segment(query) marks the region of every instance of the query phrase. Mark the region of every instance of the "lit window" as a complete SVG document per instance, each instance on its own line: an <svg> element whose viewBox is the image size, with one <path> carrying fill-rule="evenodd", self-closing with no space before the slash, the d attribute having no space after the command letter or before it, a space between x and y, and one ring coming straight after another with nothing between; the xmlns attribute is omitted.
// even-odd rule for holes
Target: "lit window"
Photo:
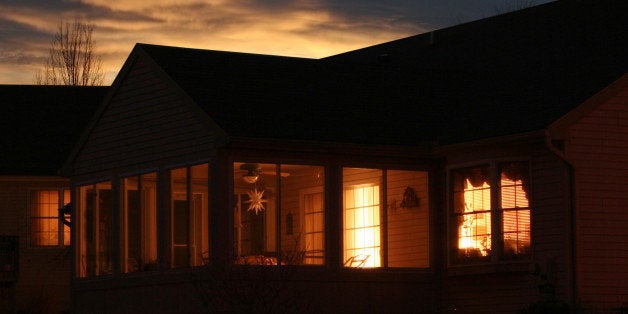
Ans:
<svg viewBox="0 0 628 314"><path fill-rule="evenodd" d="M530 239L530 211L527 193L529 182L526 164L521 162L500 163L497 168L498 173L493 175L488 165L478 167L454 170L452 174L453 188L453 213L455 241L455 251L452 257L457 262L487 261L493 259L506 259L524 256L529 253ZM499 182L497 187L491 186L491 182ZM495 241L500 242L496 248Z"/></svg>
<svg viewBox="0 0 628 314"><path fill-rule="evenodd" d="M124 272L129 272L155 270L157 266L157 225L156 204L157 196L156 191L157 177L156 173L151 173L122 179L123 195L123 208L122 243L123 247L121 251L123 255L122 260L123 264L122 268Z"/></svg>
<svg viewBox="0 0 628 314"><path fill-rule="evenodd" d="M112 230L113 223L112 214L113 194L112 196L111 182L102 182L95 184L82 186L78 188L78 205L77 212L79 216L78 234L77 275L81 277L88 277L101 275L112 274L113 247Z"/></svg>
<svg viewBox="0 0 628 314"><path fill-rule="evenodd" d="M380 248L380 204L379 185L362 186L345 189L344 212L344 254L345 266L352 267L377 267L381 266Z"/></svg>
<svg viewBox="0 0 628 314"><path fill-rule="evenodd" d="M322 189L310 189L301 193L301 200L300 217L303 222L303 233L304 243L301 247L303 254L303 264L320 265L324 264L324 201L324 197ZM296 237L299 233L295 234L295 230L290 230L290 226L286 225L286 233ZM301 240L296 239L295 244Z"/></svg>
<svg viewBox="0 0 628 314"><path fill-rule="evenodd" d="M70 202L70 191L66 189L53 189L49 190L34 190L30 192L30 211L29 234L31 246L49 246L70 245L70 231L69 227L63 224L59 217L59 209ZM64 219L69 220L69 215L65 215Z"/></svg>
<svg viewBox="0 0 628 314"><path fill-rule="evenodd" d="M530 210L528 197L529 183L527 164L519 162L520 163L504 163L500 164L501 186L501 208L503 212L503 254L504 258L515 258L530 254Z"/></svg>
<svg viewBox="0 0 628 314"><path fill-rule="evenodd" d="M207 262L209 255L209 245L208 174L208 163L194 166L170 170L171 182L170 186L171 210L170 214L171 224L171 267L177 267L200 266Z"/></svg>
<svg viewBox="0 0 628 314"><path fill-rule="evenodd" d="M403 267L422 268L429 267L429 212L428 189L428 173L423 171L353 168L343 168L343 262L345 267L358 268L381 267Z"/></svg>
<svg viewBox="0 0 628 314"><path fill-rule="evenodd" d="M323 265L325 256L324 217L324 168L320 166L302 165L247 163L234 163L234 246L237 257L236 263L254 265Z"/></svg>

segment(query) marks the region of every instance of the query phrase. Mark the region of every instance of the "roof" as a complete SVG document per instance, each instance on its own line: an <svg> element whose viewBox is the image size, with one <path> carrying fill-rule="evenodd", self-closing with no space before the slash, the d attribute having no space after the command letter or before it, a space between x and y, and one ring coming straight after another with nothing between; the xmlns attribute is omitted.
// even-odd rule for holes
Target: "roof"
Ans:
<svg viewBox="0 0 628 314"><path fill-rule="evenodd" d="M626 20L625 2L605 0L580 0L576 1L559 1L317 60L138 44L137 48L146 52L230 137L241 137L379 144L419 145L427 143L450 144L485 138L515 134L543 129L625 73L627 69Z"/></svg>
<svg viewBox="0 0 628 314"><path fill-rule="evenodd" d="M389 137L380 120L391 115L385 99L389 91L384 85L388 75L381 67L329 65L313 59L296 58L169 47L139 44L138 48L144 51L231 137L236 137L362 143L373 143L381 140L392 145L398 133L393 129Z"/></svg>
<svg viewBox="0 0 628 314"><path fill-rule="evenodd" d="M87 124L107 91L108 87L49 86L37 85L0 85L0 175L56 175L78 139L83 129Z"/></svg>
<svg viewBox="0 0 628 314"><path fill-rule="evenodd" d="M435 140L444 144L514 134L546 128L550 124L623 75L628 69L628 46L627 39L628 3L624 1L606 0L577 0L552 2L534 7L349 52L326 58L329 62L368 64L384 62L390 66L417 72L447 72L451 74L444 84L449 84L448 93L457 96L451 107L439 103L437 108L429 109L440 112L448 112Z"/></svg>

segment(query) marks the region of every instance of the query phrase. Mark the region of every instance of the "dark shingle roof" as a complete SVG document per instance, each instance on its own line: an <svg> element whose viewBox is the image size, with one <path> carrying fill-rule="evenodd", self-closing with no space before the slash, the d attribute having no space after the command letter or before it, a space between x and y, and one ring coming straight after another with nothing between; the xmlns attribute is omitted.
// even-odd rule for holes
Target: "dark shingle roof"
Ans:
<svg viewBox="0 0 628 314"><path fill-rule="evenodd" d="M437 132L439 142L448 143L542 129L624 74L628 69L628 2L613 0L570 0L554 2L506 14L337 55L323 59L332 62L354 62L360 64L373 64L381 61L383 56L390 67L428 71L445 71L452 75L444 82L451 85L447 93L457 95L454 107L440 105L432 110L448 112L446 126Z"/></svg>
<svg viewBox="0 0 628 314"><path fill-rule="evenodd" d="M107 87L80 87L58 86L18 85L0 85L0 175L56 175L59 170L108 89Z"/></svg>
<svg viewBox="0 0 628 314"><path fill-rule="evenodd" d="M624 1L592 0L580 1L560 1L387 43L318 60L145 45L138 45L231 136L359 143L418 145L424 143L447 144L542 129L626 72L627 67L625 31L626 11Z"/></svg>

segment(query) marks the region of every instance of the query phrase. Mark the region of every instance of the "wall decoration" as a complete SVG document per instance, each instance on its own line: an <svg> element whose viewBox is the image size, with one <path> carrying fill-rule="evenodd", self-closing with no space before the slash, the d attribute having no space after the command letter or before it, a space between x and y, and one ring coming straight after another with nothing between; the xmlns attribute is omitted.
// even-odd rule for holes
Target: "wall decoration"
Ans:
<svg viewBox="0 0 628 314"><path fill-rule="evenodd" d="M412 187L407 187L404 193L402 203L401 201L400 207L403 208L409 208L418 207L419 205L419 199Z"/></svg>

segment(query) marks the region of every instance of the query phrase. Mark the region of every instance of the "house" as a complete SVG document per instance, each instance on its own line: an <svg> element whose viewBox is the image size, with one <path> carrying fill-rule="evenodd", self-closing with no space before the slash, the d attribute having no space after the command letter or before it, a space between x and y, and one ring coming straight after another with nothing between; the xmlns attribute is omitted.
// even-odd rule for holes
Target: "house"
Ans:
<svg viewBox="0 0 628 314"><path fill-rule="evenodd" d="M98 111L62 170L72 180L74 206L72 236L74 247L73 311L80 312L195 312L212 311L253 312L426 312L510 313L537 306L558 309L566 307L592 313L609 313L620 309L628 300L628 251L626 245L628 216L622 204L628 197L626 183L628 90L625 4L615 1L559 1L320 59L308 59L138 44L134 47Z"/></svg>
<svg viewBox="0 0 628 314"><path fill-rule="evenodd" d="M0 85L0 212L4 216L0 221L0 260L2 264L0 280L1 296L0 313L27 312L58 313L70 309L71 258L70 243L70 228L59 221L58 209L70 201L70 180L60 176L59 171L64 162L105 92L107 87L88 87L9 85Z"/></svg>

